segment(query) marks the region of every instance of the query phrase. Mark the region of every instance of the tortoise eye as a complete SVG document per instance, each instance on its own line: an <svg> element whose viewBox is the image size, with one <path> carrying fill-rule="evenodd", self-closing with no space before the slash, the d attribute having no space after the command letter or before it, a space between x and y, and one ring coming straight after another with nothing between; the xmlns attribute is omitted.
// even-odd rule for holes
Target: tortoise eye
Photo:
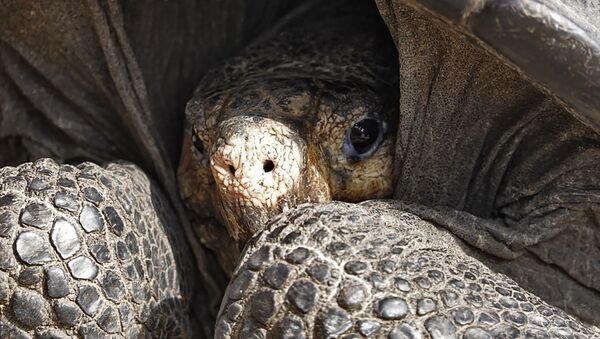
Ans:
<svg viewBox="0 0 600 339"><path fill-rule="evenodd" d="M205 150L203 142L197 135L195 131L194 130L192 137L192 142L197 152L201 154L204 154Z"/></svg>
<svg viewBox="0 0 600 339"><path fill-rule="evenodd" d="M387 126L386 122L371 118L366 118L354 124L346 131L344 142L342 146L342 151L348 158L350 162L357 162L373 155L377 150L383 141Z"/></svg>

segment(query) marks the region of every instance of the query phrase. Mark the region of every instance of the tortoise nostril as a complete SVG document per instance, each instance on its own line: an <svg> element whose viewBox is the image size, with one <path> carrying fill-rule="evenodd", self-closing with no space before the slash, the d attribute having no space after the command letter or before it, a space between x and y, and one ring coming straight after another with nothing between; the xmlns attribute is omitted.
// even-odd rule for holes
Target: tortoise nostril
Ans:
<svg viewBox="0 0 600 339"><path fill-rule="evenodd" d="M235 167L233 165L229 165L228 167L229 171L232 175L234 175L236 171Z"/></svg>
<svg viewBox="0 0 600 339"><path fill-rule="evenodd" d="M265 173L271 172L274 168L274 163L270 160L266 160L263 165L263 169Z"/></svg>

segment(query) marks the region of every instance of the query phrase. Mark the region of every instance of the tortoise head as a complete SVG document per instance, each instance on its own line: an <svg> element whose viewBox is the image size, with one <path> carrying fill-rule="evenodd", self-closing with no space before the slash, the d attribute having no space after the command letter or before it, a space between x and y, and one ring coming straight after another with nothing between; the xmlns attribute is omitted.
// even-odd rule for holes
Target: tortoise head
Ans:
<svg viewBox="0 0 600 339"><path fill-rule="evenodd" d="M250 52L227 63L223 68L210 72L204 79L186 109L187 124L179 172L180 191L188 207L199 217L217 216L239 248L255 233L264 227L269 218L287 209L306 202L324 202L332 200L357 201L391 196L394 178L393 163L395 136L392 129L397 113L397 98L393 79L397 73L392 69L385 73L376 53L357 52L353 46L319 58L298 53L291 60L279 46L273 46L277 51L263 47L258 54Z"/></svg>

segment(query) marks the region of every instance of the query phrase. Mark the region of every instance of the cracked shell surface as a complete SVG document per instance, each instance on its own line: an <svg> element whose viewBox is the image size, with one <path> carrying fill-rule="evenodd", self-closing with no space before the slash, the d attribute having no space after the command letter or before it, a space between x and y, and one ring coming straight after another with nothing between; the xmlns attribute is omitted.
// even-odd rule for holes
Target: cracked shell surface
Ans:
<svg viewBox="0 0 600 339"><path fill-rule="evenodd" d="M59 165L47 158L35 162L0 169L0 289L0 337L16 337L65 338L78 336L99 338L106 337L185 337L192 336L189 320L192 296L191 287L185 282L195 274L188 257L181 256L188 249L177 229L176 220L156 189L143 173L133 165L112 164L104 168L88 163L77 166ZM144 228L134 226L134 214L146 224ZM105 183L112 183L123 190L109 189Z"/></svg>
<svg viewBox="0 0 600 339"><path fill-rule="evenodd" d="M355 205L337 202L317 205L303 205L284 213L250 241L221 305L216 338L243 337L249 333L282 337L322 338L326 337L449 338L540 337L541 332L550 337L600 338L600 331L594 326L587 327L563 311L546 303L505 276L493 272L476 259L475 253L446 231L407 213L394 208L394 203L373 201ZM263 259L270 252L274 265L265 265ZM269 306L260 309L258 303Z"/></svg>

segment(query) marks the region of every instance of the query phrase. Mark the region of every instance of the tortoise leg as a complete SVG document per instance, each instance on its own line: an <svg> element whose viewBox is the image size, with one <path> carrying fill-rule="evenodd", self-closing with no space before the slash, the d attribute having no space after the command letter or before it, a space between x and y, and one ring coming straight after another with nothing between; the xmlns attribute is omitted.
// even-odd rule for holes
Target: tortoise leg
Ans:
<svg viewBox="0 0 600 339"><path fill-rule="evenodd" d="M217 320L216 337L266 337L267 332L276 338L329 337L449 338L536 337L589 337L600 336L598 328L586 325L559 309L549 305L504 275L494 272L474 257L476 251L445 230L389 205L330 203L317 205L302 205L277 217L264 232L259 233L251 240L228 288Z"/></svg>
<svg viewBox="0 0 600 339"><path fill-rule="evenodd" d="M598 253L596 229L598 205L579 201L589 198L595 192L583 192L577 195L578 203L565 203L561 205L551 204L537 208L520 219L507 218L487 219L478 217L464 211L460 211L445 207L430 207L393 201L379 201L366 203L375 207L397 209L414 214L445 229L480 250L479 258L495 270L508 275L525 288L533 292L551 304L556 305L585 320L597 325L600 324L600 318L596 311L600 305L600 282L597 278L600 273L600 267L597 263Z"/></svg>
<svg viewBox="0 0 600 339"><path fill-rule="evenodd" d="M190 321L194 292L188 282L194 282L195 275L188 248L178 229L178 222L155 185L133 164L111 164L103 168L88 162L78 166L60 165L46 158L35 162L0 169L0 338L27 338L35 336L58 338L77 336L95 338L122 336L131 338L146 337L188 337L193 335L194 329Z"/></svg>

